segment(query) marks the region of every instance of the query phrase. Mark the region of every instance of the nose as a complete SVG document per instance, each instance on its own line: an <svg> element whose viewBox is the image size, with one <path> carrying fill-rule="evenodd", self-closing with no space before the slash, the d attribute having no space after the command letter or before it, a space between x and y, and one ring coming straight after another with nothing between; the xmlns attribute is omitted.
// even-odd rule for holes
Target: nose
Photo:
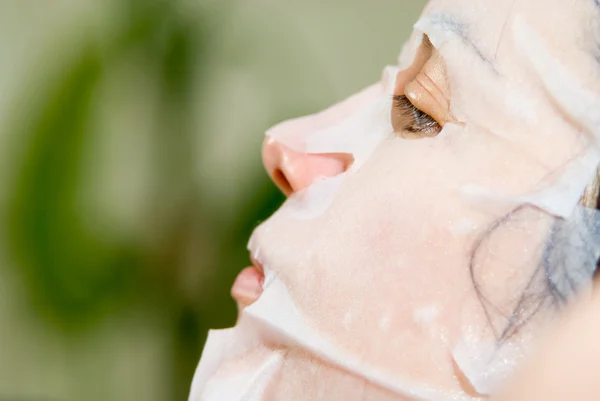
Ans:
<svg viewBox="0 0 600 401"><path fill-rule="evenodd" d="M351 155L342 153L318 154L312 154L297 152L281 144L271 137L267 137L264 142L263 146L262 155L264 165L269 175L274 182L286 196L288 196L309 186L317 181L336 176L346 171L353 161Z"/></svg>

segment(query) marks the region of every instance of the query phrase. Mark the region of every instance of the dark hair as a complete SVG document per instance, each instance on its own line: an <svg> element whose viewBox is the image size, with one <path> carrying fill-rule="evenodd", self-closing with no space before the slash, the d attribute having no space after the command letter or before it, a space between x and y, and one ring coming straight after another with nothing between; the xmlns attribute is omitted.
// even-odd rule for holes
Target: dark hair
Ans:
<svg viewBox="0 0 600 401"><path fill-rule="evenodd" d="M482 254L486 249L494 234L499 228L519 221L520 216L530 214L536 210L540 216L550 216L537 207L526 204L518 206L489 227L475 240L469 263L470 275L477 295L489 324L500 344L514 335L535 315L544 308L561 309L583 286L588 285L598 271L600 251L600 227L597 223L596 212L599 208L600 188L600 169L587 186L579 203L582 207L578 209L570 219L555 218L546 238L541 241L539 250L540 258L519 297L514 302L511 312L503 311L501 305L497 305L486 296L478 279L482 266L480 262Z"/></svg>

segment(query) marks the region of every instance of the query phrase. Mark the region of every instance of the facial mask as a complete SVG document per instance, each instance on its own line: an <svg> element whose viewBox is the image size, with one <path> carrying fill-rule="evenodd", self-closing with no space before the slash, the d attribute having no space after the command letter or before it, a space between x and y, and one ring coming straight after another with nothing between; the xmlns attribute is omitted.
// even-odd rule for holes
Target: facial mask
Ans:
<svg viewBox="0 0 600 401"><path fill-rule="evenodd" d="M600 10L593 2L472 0L435 0L428 5L400 59L403 68L409 65L424 34L428 36L444 61L451 92L450 107L456 122L446 124L438 137L409 140L395 137L390 124L392 79L372 87L325 112L279 125L267 134L295 151L314 153L349 153L355 160L348 172L293 195L271 218L256 229L249 250L265 267L264 293L256 303L244 310L236 328L210 333L189 400L416 400L464 400L495 393L527 354L532 340L573 296L585 296L599 253L598 214L575 206L599 161L596 109L600 111L600 64L592 62L598 50L595 31Z"/></svg>
<svg viewBox="0 0 600 401"><path fill-rule="evenodd" d="M416 25L416 29L425 33L445 57L449 76L462 84L454 86L452 102L453 110L458 119L509 142L515 147L515 152L524 152L544 165L555 164L555 168L547 169L553 174L543 178L526 194L503 193L491 188L482 191L488 199L495 197L506 200L512 197L514 203L528 203L533 204L555 215L566 217L571 214L587 183L596 171L600 155L598 145L600 126L598 119L600 114L597 110L600 99L596 93L584 88L579 75L571 73L551 54L547 44L529 25L545 13L541 10L536 10L539 14L527 15L537 17L529 23L524 15L519 13L521 2L515 2L511 12L515 16L502 26L502 35L513 39L504 47L515 46L504 65L501 59L502 40L494 54L485 54L474 42L478 36L469 33L461 18L442 13L434 13L421 19ZM542 81L541 88L536 88L531 82L516 79L519 75ZM465 70L464 61L470 57L470 61L481 68ZM533 140L542 139L546 141L544 147L535 146ZM584 54L578 56L583 65L586 56L591 59L591 54ZM481 102L472 102L475 93L483 98ZM578 122L574 124L565 123L565 117ZM500 74L499 68L506 70L507 77ZM534 129L541 138L530 133ZM450 8L451 2L446 2Z"/></svg>
<svg viewBox="0 0 600 401"><path fill-rule="evenodd" d="M199 399L206 400L220 399L239 400L283 399L290 387L283 386L278 378L281 371L297 365L300 360L315 365L311 370L320 372L317 382L310 385L319 388L321 400L337 399L350 388L359 389L361 398L369 394L378 399L448 400L471 399L460 391L448 392L393 376L375 366L365 363L360 354L351 354L315 330L310 321L298 308L284 283L271 270L267 270L264 293L258 301L245 310L236 328L211 332L195 378L192 394L203 394ZM526 252L511 262L536 255L535 267L530 271L526 287L518 290L519 301L508 308L518 320L547 303L543 310L548 311L589 285L600 253L600 213L594 210L578 208L569 220L553 217L527 206L504 223L510 234L519 236L540 225L548 228L543 245L532 253ZM491 394L512 372L517 363L524 359L531 344L531 332L527 326L519 326L520 333L499 340L508 321L494 317L498 311L488 312L491 326L477 324L481 299L463 303L461 327L461 335L452 350L452 359L479 394ZM438 308L432 305L414 310L414 318L432 338L440 335L443 342L454 342L436 322L439 312ZM473 274L484 276L497 269L482 263L475 267ZM543 282L551 281L556 292L546 298ZM489 257L489 251L496 239L491 237L483 252L484 259ZM383 323L376 330L386 330L391 322ZM487 284L485 278L478 283ZM495 306L503 306L499 301Z"/></svg>
<svg viewBox="0 0 600 401"><path fill-rule="evenodd" d="M464 318L462 338L452 351L456 363L476 390L482 394L494 394L510 376L519 362L526 357L534 342L535 331L520 323L536 317L532 312L540 311L544 314L552 313L569 301L589 290L600 254L600 211L578 207L568 219L554 218L543 247L536 250L539 260L524 288L514 292L517 296L512 299L512 303L502 312L500 301L494 302L484 298L482 302L490 325L474 325L469 317ZM525 213L531 215L527 220L546 220L546 213L534 212L523 209L520 213L514 214L504 223L507 229L513 232L522 230L520 221ZM473 270L474 276L483 276L499 269L486 267L486 263L479 263ZM548 292L546 283L550 284L552 291ZM488 237L485 241L494 242L494 238ZM480 285L485 283L485 279L478 279ZM488 289L485 293L499 293ZM481 249L489 244L482 244Z"/></svg>
<svg viewBox="0 0 600 401"><path fill-rule="evenodd" d="M222 400L225 394L217 390L226 387L232 391L225 399L232 400L286 399L286 394L277 383L277 374L285 364L294 366L298 364L298 351L303 359L310 355L310 363L317 365L320 371L327 374L330 379L316 385L319 389L319 399L356 399L352 398L337 398L353 389L359 389L362 396L367 398L374 397L378 399L397 399L396 395L405 395L418 400L466 399L458 393L451 397L428 387L420 387L378 371L377 366L365 366L358 355L351 355L338 348L306 324L306 319L297 309L281 281L274 277L266 287L261 299L245 310L242 320L236 328L211 332L202 357L203 362L198 368L194 385L202 395L201 400ZM271 347L263 348L251 345L246 348L243 344L253 344L256 337L263 337ZM232 374L223 373L223 354L229 354L225 365L233 364ZM248 365L249 354L255 354L261 349L253 364ZM265 379L273 385L265 385ZM341 384L350 388L338 388ZM292 351L282 351L283 347Z"/></svg>
<svg viewBox="0 0 600 401"><path fill-rule="evenodd" d="M373 86L326 111L313 119L323 121L323 125L319 124L309 135L306 130L298 128L298 120L286 124L294 129L286 129L285 125L276 126L266 134L279 142L296 151L306 153L346 153L352 155L354 159L350 171L357 171L368 158L376 146L383 140L392 136L393 132L389 117L395 80L398 71L397 67L387 67L384 71L381 83ZM326 124L333 119L334 124ZM342 116L336 119L340 113Z"/></svg>

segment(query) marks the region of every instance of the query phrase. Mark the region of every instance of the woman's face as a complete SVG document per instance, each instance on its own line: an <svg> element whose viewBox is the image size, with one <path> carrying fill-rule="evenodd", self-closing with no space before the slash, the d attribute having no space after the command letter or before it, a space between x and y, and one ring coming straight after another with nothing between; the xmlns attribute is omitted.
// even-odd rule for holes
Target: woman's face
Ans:
<svg viewBox="0 0 600 401"><path fill-rule="evenodd" d="M573 266L558 274L548 253L565 245L553 241L557 222L570 221L576 203L597 164L595 120L590 114L600 92L598 79L598 46L593 40L600 9L593 1L487 1L441 0L429 3L400 59L400 69L387 69L381 82L322 113L280 124L268 132L262 156L270 176L289 197L282 207L255 231L248 247L265 274L264 281L254 269L240 276L233 290L241 309L237 327L210 335L193 387L198 399L301 400L360 400L457 399L492 393L527 351L532 336L556 310L555 290L563 278L579 277L575 287L588 283L590 275L586 266Z"/></svg>

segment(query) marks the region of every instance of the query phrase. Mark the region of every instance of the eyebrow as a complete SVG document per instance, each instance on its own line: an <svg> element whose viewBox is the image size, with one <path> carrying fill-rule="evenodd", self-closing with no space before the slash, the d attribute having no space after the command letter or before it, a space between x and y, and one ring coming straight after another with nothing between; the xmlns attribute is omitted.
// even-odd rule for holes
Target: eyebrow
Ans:
<svg viewBox="0 0 600 401"><path fill-rule="evenodd" d="M482 60L490 64L492 64L490 60L486 57L481 50L475 43L468 33L468 25L460 22L447 14L436 14L431 16L431 22L433 26L443 32L453 33Z"/></svg>

